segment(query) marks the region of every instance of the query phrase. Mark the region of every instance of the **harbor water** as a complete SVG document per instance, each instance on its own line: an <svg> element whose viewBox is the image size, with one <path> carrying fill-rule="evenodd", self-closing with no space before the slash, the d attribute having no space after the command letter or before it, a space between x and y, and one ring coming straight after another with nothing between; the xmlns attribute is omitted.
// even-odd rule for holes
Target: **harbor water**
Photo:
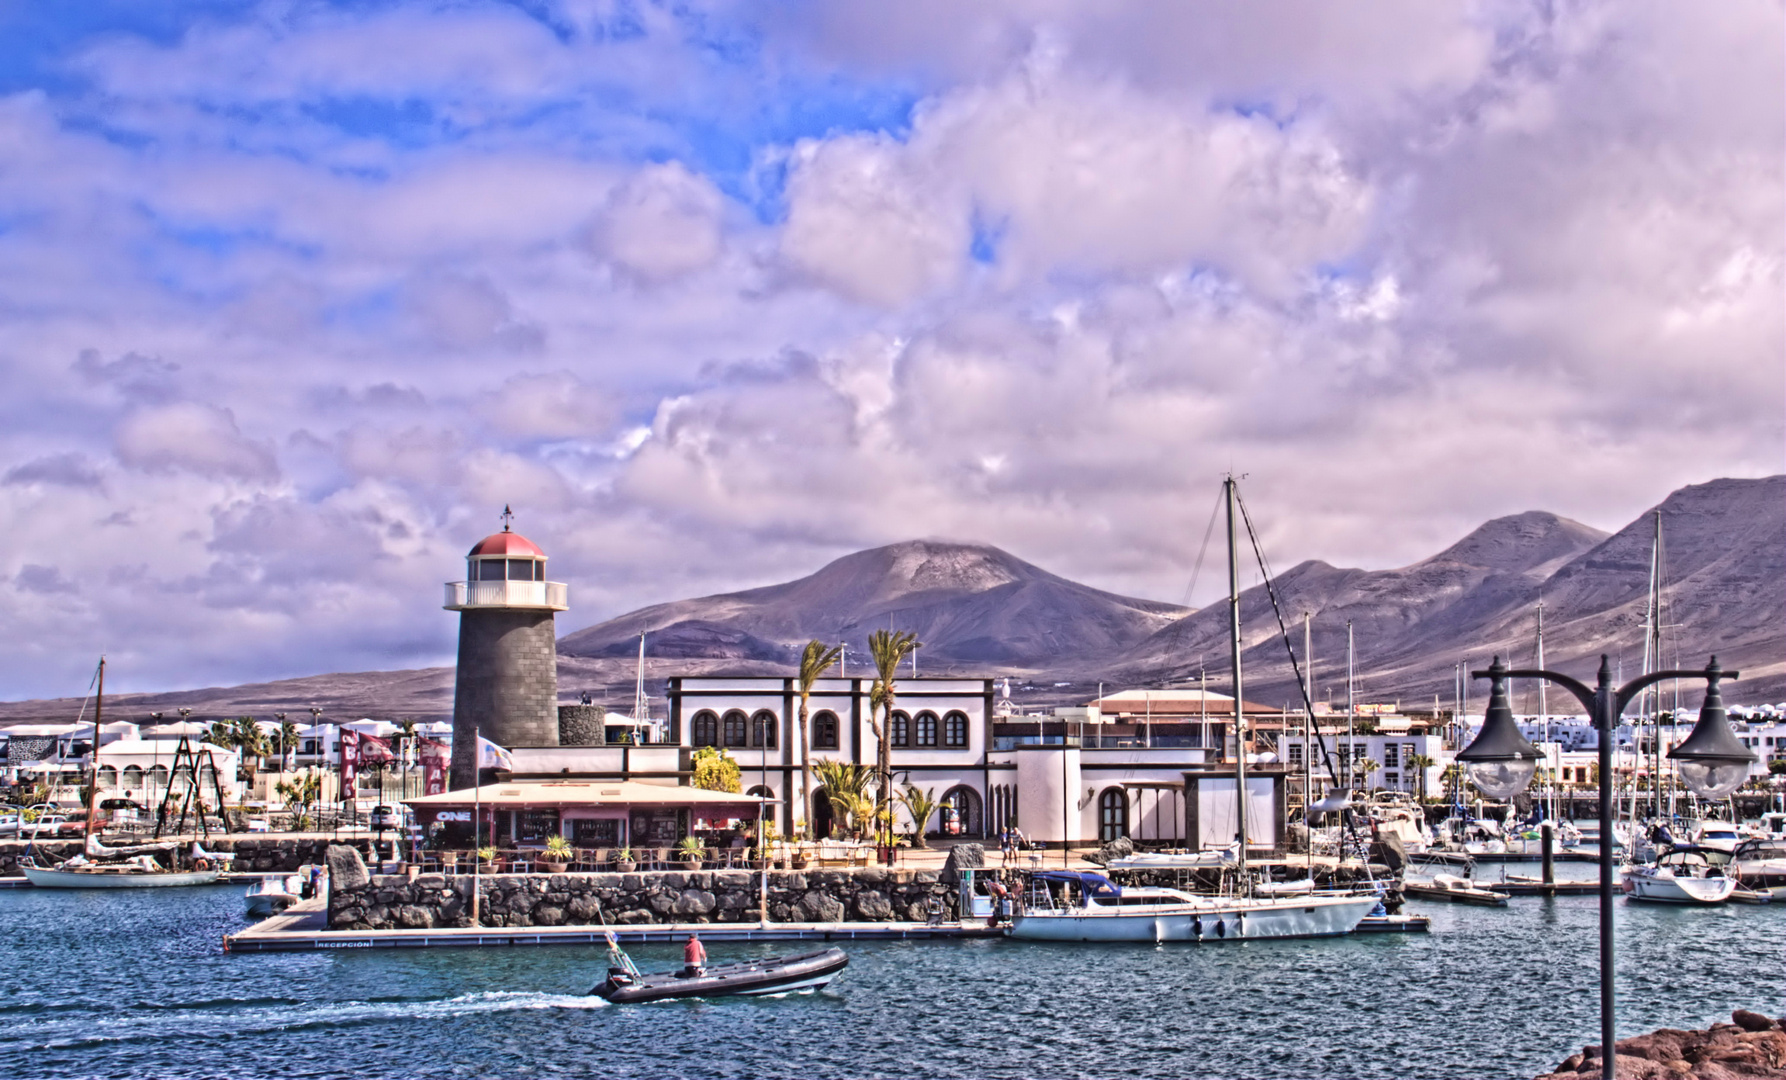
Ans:
<svg viewBox="0 0 1786 1080"><path fill-rule="evenodd" d="M814 995L611 1007L584 994L605 972L603 951L582 946L228 955L221 936L243 926L241 887L107 892L0 891L0 1075L8 1077L498 1077L515 1076L866 1077L870 1076L1533 1077L1597 1037L1597 901L1592 897L1515 899L1505 910L1415 903L1408 909L1433 916L1432 933L1299 941L1125 947L984 941L850 943L851 967L833 987ZM1711 1024L1738 1007L1786 1014L1786 906L1684 910L1617 902L1621 1034ZM784 951L790 946L713 944L712 961ZM673 946L635 948L641 967L668 967L680 961Z"/></svg>

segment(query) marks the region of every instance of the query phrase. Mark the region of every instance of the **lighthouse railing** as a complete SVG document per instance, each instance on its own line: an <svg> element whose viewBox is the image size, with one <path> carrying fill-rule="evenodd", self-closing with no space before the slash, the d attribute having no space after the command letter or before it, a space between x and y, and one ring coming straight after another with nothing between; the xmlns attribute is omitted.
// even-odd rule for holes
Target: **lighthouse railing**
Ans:
<svg viewBox="0 0 1786 1080"><path fill-rule="evenodd" d="M494 607L545 608L560 610L568 608L568 584L560 582L514 581L459 581L445 583L444 607L451 609Z"/></svg>

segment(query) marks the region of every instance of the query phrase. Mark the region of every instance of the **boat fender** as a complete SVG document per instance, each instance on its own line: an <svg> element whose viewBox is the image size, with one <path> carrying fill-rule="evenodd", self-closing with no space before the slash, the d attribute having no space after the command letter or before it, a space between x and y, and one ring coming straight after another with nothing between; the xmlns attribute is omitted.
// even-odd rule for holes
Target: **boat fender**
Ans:
<svg viewBox="0 0 1786 1080"><path fill-rule="evenodd" d="M1204 933L1203 923L1200 915L1193 916L1192 925L1193 934L1200 940Z"/></svg>
<svg viewBox="0 0 1786 1080"><path fill-rule="evenodd" d="M1216 923L1216 933L1218 937L1225 937L1225 920L1218 919Z"/></svg>

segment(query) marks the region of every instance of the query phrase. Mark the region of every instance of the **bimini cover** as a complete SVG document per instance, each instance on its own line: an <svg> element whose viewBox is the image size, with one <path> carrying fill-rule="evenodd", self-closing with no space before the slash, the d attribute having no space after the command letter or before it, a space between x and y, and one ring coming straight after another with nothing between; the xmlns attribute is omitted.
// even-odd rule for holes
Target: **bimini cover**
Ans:
<svg viewBox="0 0 1786 1080"><path fill-rule="evenodd" d="M1078 885L1087 896L1121 896L1122 889L1104 876L1093 872L1063 870L1059 871L1045 870L1035 872L1032 876L1033 880L1061 882Z"/></svg>

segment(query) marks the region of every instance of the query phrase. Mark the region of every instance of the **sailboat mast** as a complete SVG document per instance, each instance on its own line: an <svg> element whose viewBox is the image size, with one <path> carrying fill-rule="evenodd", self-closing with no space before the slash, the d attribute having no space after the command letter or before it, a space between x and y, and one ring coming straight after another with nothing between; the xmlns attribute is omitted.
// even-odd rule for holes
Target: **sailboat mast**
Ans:
<svg viewBox="0 0 1786 1080"><path fill-rule="evenodd" d="M1246 765L1246 731L1244 711L1241 654L1240 593L1237 544L1235 479L1230 474L1224 481L1224 498L1226 511L1229 581L1229 625L1234 698L1233 713L1236 742L1236 780L1239 880L1244 884L1247 878Z"/></svg>
<svg viewBox="0 0 1786 1080"><path fill-rule="evenodd" d="M1313 783L1312 751L1313 745L1312 666L1311 613L1304 611L1304 736L1302 750L1304 771L1303 798L1303 812L1305 828L1311 825L1308 809L1312 801ZM1312 841L1308 847L1312 858Z"/></svg>
<svg viewBox="0 0 1786 1080"><path fill-rule="evenodd" d="M1354 725L1355 709L1354 642L1352 621L1347 621L1347 748L1342 760L1345 765L1346 789L1348 793L1353 789L1355 738Z"/></svg>
<svg viewBox="0 0 1786 1080"><path fill-rule="evenodd" d="M90 781L85 834L85 838L90 840L92 836L98 799L98 781L99 759L103 702L103 682L105 666L105 660L102 654L98 667L94 730L90 756L91 760Z"/></svg>
<svg viewBox="0 0 1786 1080"><path fill-rule="evenodd" d="M1660 614L1659 591L1661 552L1661 518L1659 509L1655 512L1652 554L1648 592L1646 598L1646 614L1643 668L1642 674L1647 675L1660 665ZM1661 816L1662 800L1660 786L1660 689L1653 687L1645 691L1648 707L1645 711L1652 724L1652 791L1654 816ZM1635 769L1632 782L1635 786ZM1637 748L1641 754L1641 743Z"/></svg>

